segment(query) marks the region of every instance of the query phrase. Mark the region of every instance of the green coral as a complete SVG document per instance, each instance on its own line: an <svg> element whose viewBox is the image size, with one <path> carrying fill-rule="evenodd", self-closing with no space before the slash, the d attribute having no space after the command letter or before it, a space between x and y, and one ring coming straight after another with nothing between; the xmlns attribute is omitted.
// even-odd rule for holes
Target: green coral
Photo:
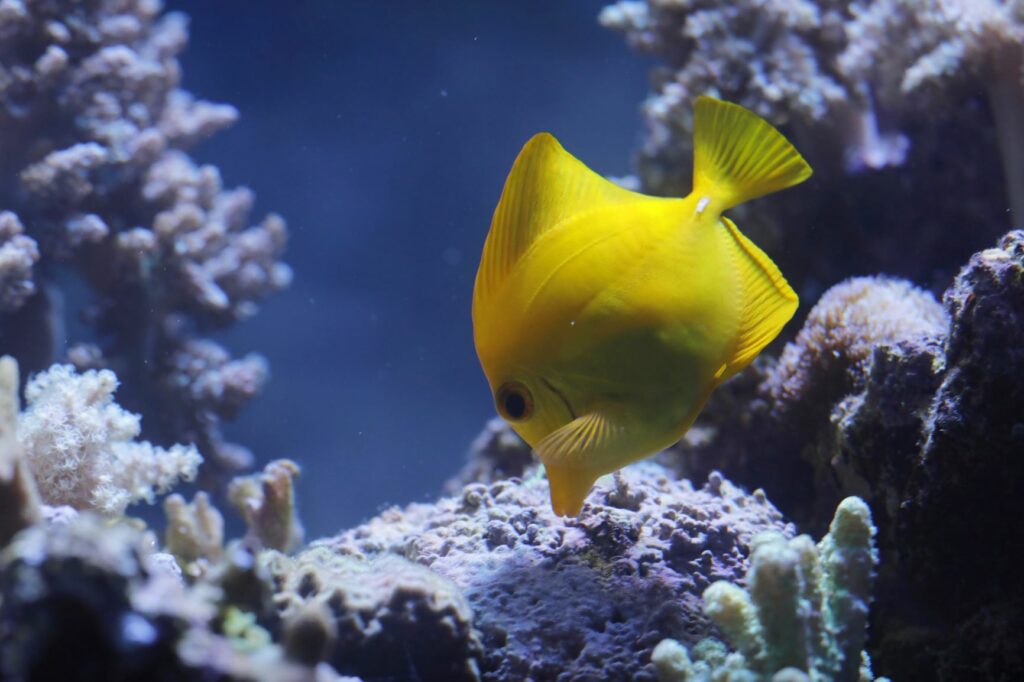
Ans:
<svg viewBox="0 0 1024 682"><path fill-rule="evenodd" d="M865 647L867 618L877 554L874 544L875 531L867 504L858 497L849 497L839 504L827 535L816 546L806 534L789 540L777 533L764 533L754 539L746 589L724 581L713 583L704 593L705 611L737 649L730 654L717 640L704 640L690 651L674 640L663 640L651 654L661 682L859 681L873 679Z"/></svg>

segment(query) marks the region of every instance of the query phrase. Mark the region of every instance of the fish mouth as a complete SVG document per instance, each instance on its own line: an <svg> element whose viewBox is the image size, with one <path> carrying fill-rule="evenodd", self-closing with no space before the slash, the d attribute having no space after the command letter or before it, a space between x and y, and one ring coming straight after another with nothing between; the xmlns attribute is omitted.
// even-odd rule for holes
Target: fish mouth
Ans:
<svg viewBox="0 0 1024 682"><path fill-rule="evenodd" d="M562 392L544 377L540 377L540 381L561 400L567 409L572 419L575 420L577 416L571 404Z"/></svg>

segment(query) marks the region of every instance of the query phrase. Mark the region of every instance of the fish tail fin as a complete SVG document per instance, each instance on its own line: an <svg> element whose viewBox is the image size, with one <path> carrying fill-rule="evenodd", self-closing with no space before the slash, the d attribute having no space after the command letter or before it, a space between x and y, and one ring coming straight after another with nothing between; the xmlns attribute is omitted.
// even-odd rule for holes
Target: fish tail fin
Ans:
<svg viewBox="0 0 1024 682"><path fill-rule="evenodd" d="M719 381L724 381L749 365L765 346L773 340L792 317L798 306L798 297L772 260L741 232L732 221L723 216L722 221L730 237L730 246L740 281L741 297L740 317L736 345Z"/></svg>
<svg viewBox="0 0 1024 682"><path fill-rule="evenodd" d="M711 202L719 212L747 201L797 184L807 179L812 173L811 168L789 141L777 130L763 119L743 107L702 95L696 101L694 125L694 194Z"/></svg>

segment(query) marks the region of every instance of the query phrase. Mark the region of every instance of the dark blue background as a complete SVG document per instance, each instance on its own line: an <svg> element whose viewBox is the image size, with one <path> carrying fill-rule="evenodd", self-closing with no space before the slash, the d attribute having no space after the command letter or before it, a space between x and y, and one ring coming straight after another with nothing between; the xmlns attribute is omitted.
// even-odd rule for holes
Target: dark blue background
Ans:
<svg viewBox="0 0 1024 682"><path fill-rule="evenodd" d="M386 504L433 498L462 463L469 443L494 410L473 349L470 313L471 291L479 254L505 175L521 145L536 131L550 130L575 154L600 173L624 175L639 135L638 106L647 91L646 63L629 52L622 39L596 24L601 1L304 1L285 3L232 0L169 0L168 7L191 15L191 46L183 56L184 86L202 98L235 104L242 121L194 151L198 159L219 166L227 186L246 185L257 191L259 212L276 211L286 216L292 233L287 259L297 273L291 290L267 300L260 314L223 337L236 354L255 349L270 358L273 374L267 390L227 432L253 448L260 460L289 456L304 466L298 499L311 538L354 524Z"/></svg>

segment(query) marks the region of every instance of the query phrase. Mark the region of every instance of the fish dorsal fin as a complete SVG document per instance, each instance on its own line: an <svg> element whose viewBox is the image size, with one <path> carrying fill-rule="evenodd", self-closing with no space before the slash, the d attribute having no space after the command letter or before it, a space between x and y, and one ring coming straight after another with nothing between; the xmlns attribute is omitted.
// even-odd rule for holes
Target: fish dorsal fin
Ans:
<svg viewBox="0 0 1024 682"><path fill-rule="evenodd" d="M475 288L475 303L496 291L520 258L539 236L562 225L568 220L584 212L611 205L640 201L647 197L622 188L592 171L565 150L553 136L547 133L538 133L525 144L513 165L494 213L491 226L484 248Z"/></svg>
<svg viewBox="0 0 1024 682"><path fill-rule="evenodd" d="M537 444L536 451L545 466L550 485L552 506L555 513L562 516L579 514L586 497L597 478L625 464L616 459L625 430L612 422L600 412L593 412L577 418L548 435Z"/></svg>
<svg viewBox="0 0 1024 682"><path fill-rule="evenodd" d="M708 199L720 211L766 194L784 189L806 180L811 174L811 168L785 137L766 121L743 107L702 95L696 102L694 124L694 193L699 197Z"/></svg>
<svg viewBox="0 0 1024 682"><path fill-rule="evenodd" d="M741 301L738 332L735 349L728 362L722 381L746 367L768 343L772 341L794 314L798 305L798 298L775 264L727 218L722 217L722 221L730 235L732 255L738 278Z"/></svg>

